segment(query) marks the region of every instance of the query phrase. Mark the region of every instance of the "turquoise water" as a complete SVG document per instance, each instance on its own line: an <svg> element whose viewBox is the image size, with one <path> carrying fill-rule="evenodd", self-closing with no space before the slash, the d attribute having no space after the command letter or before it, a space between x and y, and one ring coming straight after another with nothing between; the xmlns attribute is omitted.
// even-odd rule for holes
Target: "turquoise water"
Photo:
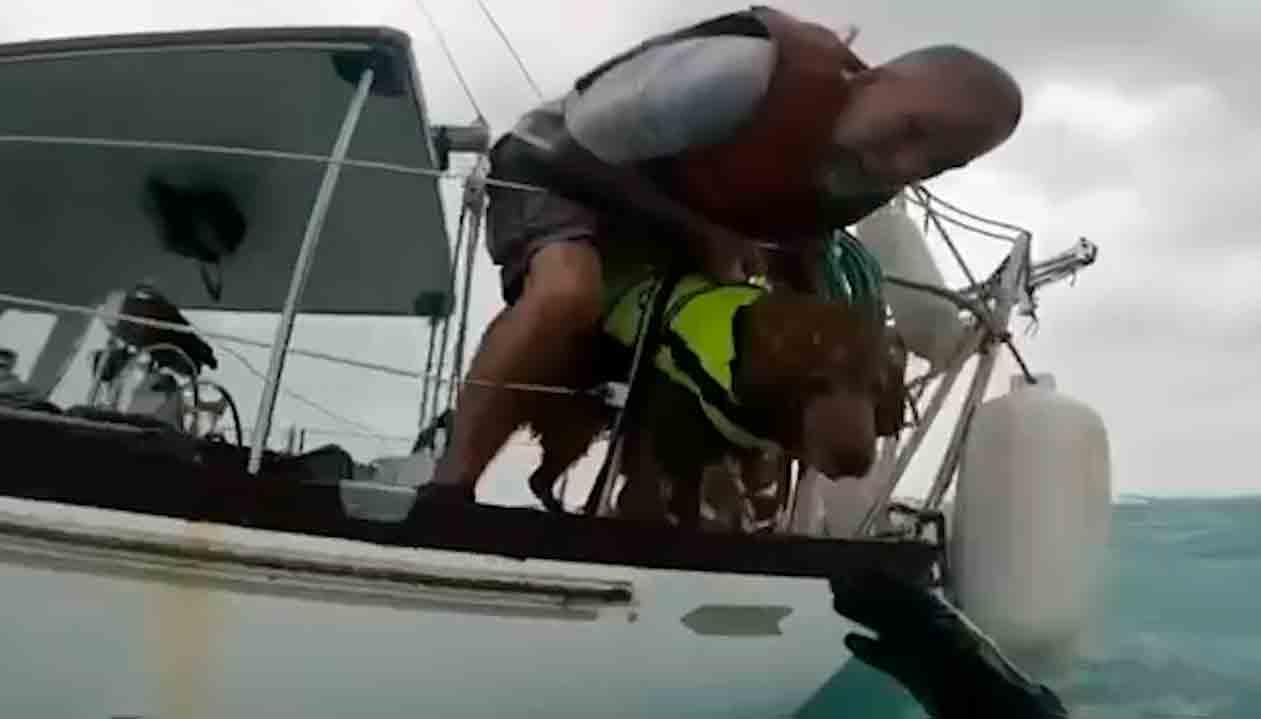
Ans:
<svg viewBox="0 0 1261 719"><path fill-rule="evenodd" d="M1218 499L1150 500L1145 504L1118 505L1114 511L1113 532L1102 604L1085 655L1071 672L1050 682L1081 717L1151 718L1198 717L1250 719L1261 716L1261 550L1261 497Z"/></svg>
<svg viewBox="0 0 1261 719"><path fill-rule="evenodd" d="M1261 716L1261 516L1260 497L1224 499L1156 499L1115 506L1101 600L1080 661L1060 675L1039 677L1058 692L1077 719L1254 719ZM922 716L922 712L909 708L900 690L868 668L851 666L826 687L799 716L803 719L844 716L897 719ZM855 690L868 689L864 707L852 704Z"/></svg>

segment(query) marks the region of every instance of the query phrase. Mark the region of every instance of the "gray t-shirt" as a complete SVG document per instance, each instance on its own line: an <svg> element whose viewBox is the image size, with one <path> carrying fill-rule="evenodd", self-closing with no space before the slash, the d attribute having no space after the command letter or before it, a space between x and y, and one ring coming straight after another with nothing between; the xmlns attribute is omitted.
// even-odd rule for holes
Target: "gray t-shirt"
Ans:
<svg viewBox="0 0 1261 719"><path fill-rule="evenodd" d="M682 39L643 51L609 69L581 93L574 91L543 106L538 112L563 114L568 133L592 154L610 164L628 164L677 153L686 149L723 141L751 116L766 93L776 61L772 42L763 38L730 36ZM529 114L513 130L514 136L545 147L549 140L531 131Z"/></svg>

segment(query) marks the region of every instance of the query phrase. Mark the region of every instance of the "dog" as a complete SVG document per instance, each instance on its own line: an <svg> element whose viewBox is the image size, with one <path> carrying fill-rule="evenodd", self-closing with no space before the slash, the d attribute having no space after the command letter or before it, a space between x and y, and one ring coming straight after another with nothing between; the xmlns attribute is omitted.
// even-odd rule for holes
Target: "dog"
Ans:
<svg viewBox="0 0 1261 719"><path fill-rule="evenodd" d="M785 504L788 483L766 478L788 458L800 460L831 477L864 475L874 461L876 438L895 432L901 416L900 376L882 316L865 307L856 307L786 290L762 290L728 318L734 351L730 383L742 416L758 426L774 448L738 446L718 426L697 395L655 364L646 366L638 408L625 420L621 469L627 480L615 504L618 517L671 522L686 528L698 528L708 507L710 524L734 530L757 523L756 519ZM541 461L528 480L532 492L550 511L565 511L553 493L556 481L609 425L614 413L595 395L551 395L530 397L527 424L543 448ZM625 377L625 346L616 348L607 333L593 341L592 353L601 357L583 377L575 377L571 387L582 390ZM621 354L621 361L606 359Z"/></svg>

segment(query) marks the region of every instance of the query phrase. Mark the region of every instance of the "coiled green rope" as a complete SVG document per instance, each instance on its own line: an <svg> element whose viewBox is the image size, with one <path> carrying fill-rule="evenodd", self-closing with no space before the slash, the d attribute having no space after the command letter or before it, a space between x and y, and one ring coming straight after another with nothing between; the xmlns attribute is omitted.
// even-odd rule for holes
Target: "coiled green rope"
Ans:
<svg viewBox="0 0 1261 719"><path fill-rule="evenodd" d="M884 313L883 274L879 261L855 238L847 232L840 231L834 234L834 241L827 244L823 270L825 289L830 299L857 306L870 306L875 312Z"/></svg>

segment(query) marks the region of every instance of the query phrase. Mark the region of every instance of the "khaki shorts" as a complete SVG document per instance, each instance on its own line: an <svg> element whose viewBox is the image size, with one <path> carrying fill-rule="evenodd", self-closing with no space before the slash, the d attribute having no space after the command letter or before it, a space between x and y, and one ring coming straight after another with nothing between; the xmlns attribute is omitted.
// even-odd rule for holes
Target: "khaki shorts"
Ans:
<svg viewBox="0 0 1261 719"><path fill-rule="evenodd" d="M583 206L554 193L493 185L488 187L487 230L487 247L492 259L500 268L502 294L506 303L513 304L520 297L533 255L548 244L563 242L586 242L594 244L600 224L595 214ZM490 155L490 178L525 184L536 184L514 158L516 147L521 141L508 134L496 144Z"/></svg>

